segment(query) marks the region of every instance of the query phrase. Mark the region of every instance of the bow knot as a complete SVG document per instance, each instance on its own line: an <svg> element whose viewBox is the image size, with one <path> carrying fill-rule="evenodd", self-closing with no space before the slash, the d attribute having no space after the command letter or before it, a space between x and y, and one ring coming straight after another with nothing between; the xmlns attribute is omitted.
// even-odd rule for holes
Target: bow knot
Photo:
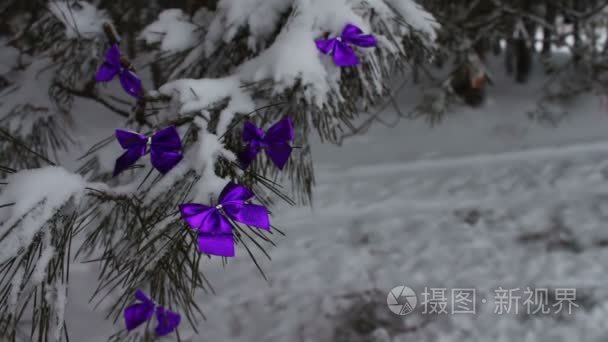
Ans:
<svg viewBox="0 0 608 342"><path fill-rule="evenodd" d="M156 312L157 322L155 332L157 336L163 336L167 335L176 329L181 320L181 316L177 313L167 309L162 306L158 305L153 301L141 290L137 290L134 297L139 301L125 308L124 313L125 324L128 331L131 331L152 318L152 317Z"/></svg>
<svg viewBox="0 0 608 342"><path fill-rule="evenodd" d="M328 39L319 39L315 41L317 48L324 54L332 55L336 65L341 66L351 66L359 64L359 59L355 53L351 45L362 47L375 47L377 42L374 36L370 34L363 34L363 31L358 27L352 24L347 24L344 28L340 36Z"/></svg>
<svg viewBox="0 0 608 342"><path fill-rule="evenodd" d="M152 136L148 136L146 141L146 145L145 154L147 154L151 152L152 144Z"/></svg>
<svg viewBox="0 0 608 342"><path fill-rule="evenodd" d="M120 129L116 130L116 137L121 146L126 150L116 161L113 175L115 176L131 166L140 158L149 153L151 156L151 163L160 173L165 174L171 170L183 157L181 152L182 146L178 131L173 125L158 131L151 136L148 136L134 132Z"/></svg>
<svg viewBox="0 0 608 342"><path fill-rule="evenodd" d="M269 159L280 169L283 169L288 160L292 150L289 141L293 140L294 133L292 123L290 117L285 117L273 125L265 132L250 122L246 122L243 129L242 136L243 141L247 143L245 150L239 155L243 168L247 168L256 157L260 150L264 150Z"/></svg>
<svg viewBox="0 0 608 342"><path fill-rule="evenodd" d="M202 204L190 203L180 205L180 210L182 217L187 224L198 232L198 246L200 251L212 255L230 257L235 255L234 239L231 220L261 229L268 230L270 226L268 210L264 206L247 203L254 195L250 190L243 186L230 182L221 192L216 206L207 206Z"/></svg>
<svg viewBox="0 0 608 342"><path fill-rule="evenodd" d="M121 55L118 44L114 44L107 50L104 61L96 73L95 80L99 82L108 82L113 80L117 75L123 89L130 95L137 98L141 97L143 90L142 83L138 76L132 70L132 68Z"/></svg>

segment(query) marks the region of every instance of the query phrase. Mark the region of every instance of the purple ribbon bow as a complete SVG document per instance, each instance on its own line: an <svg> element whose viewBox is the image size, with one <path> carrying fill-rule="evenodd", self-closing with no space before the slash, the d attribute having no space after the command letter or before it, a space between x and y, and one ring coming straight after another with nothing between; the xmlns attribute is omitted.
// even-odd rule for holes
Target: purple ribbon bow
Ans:
<svg viewBox="0 0 608 342"><path fill-rule="evenodd" d="M140 302L131 305L124 309L124 314L125 324L128 331L131 331L150 319L156 311L157 323L158 323L155 329L156 336L165 336L175 330L180 323L181 317L178 313L168 310L161 306L156 305L144 292L138 289L135 294L135 298Z"/></svg>
<svg viewBox="0 0 608 342"><path fill-rule="evenodd" d="M288 142L293 140L294 134L292 122L289 117L285 117L273 125L265 132L250 122L245 122L242 134L243 141L247 143L245 150L240 154L239 158L244 169L248 167L255 158L260 150L265 150L267 156L281 171L287 162L292 151L292 148Z"/></svg>
<svg viewBox="0 0 608 342"><path fill-rule="evenodd" d="M127 150L116 161L113 175L115 176L131 166L141 157L145 155L149 152L151 156L151 163L160 173L165 174L171 170L183 157L181 152L182 146L178 131L173 125L156 132L153 136L149 137L135 132L119 129L116 130L116 138L122 147Z"/></svg>
<svg viewBox="0 0 608 342"><path fill-rule="evenodd" d="M142 96L142 83L138 76L132 71L127 68L125 68L121 62L121 55L118 44L114 44L106 51L105 60L97 71L95 78L97 82L107 82L112 80L117 74L118 76L122 87L128 94L136 98Z"/></svg>
<svg viewBox="0 0 608 342"><path fill-rule="evenodd" d="M351 66L359 64L359 59L350 45L353 45L363 47L373 47L377 45L377 42L374 36L370 34L363 34L363 31L358 27L352 24L347 24L339 37L327 39L319 39L315 41L317 47L323 54L331 54L336 65L341 66Z"/></svg>
<svg viewBox="0 0 608 342"><path fill-rule="evenodd" d="M270 229L270 224L268 211L265 206L245 203L255 195L250 190L243 186L230 182L223 189L218 199L218 204L214 207L194 203L180 204L180 210L182 217L190 227L198 231L198 245L201 252L214 255L230 257L235 255L234 240L232 232L232 226L229 219L265 230Z"/></svg>

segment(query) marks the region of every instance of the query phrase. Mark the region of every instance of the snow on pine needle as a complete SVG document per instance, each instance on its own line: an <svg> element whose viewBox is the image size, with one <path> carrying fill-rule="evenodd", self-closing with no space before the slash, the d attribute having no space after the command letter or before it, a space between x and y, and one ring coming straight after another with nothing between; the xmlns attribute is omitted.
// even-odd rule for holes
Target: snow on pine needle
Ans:
<svg viewBox="0 0 608 342"><path fill-rule="evenodd" d="M179 101L181 114L195 113L207 109L211 106L221 101L226 100L232 103L233 110L223 116L230 116L222 120L223 122L228 121L233 118L234 114L238 112L248 112L255 109L255 104L250 96L240 87L241 83L237 77L225 77L227 78L209 79L182 79L166 83L158 91L158 95L172 96ZM227 123L221 126L226 127ZM224 133L223 130L220 134Z"/></svg>
<svg viewBox="0 0 608 342"><path fill-rule="evenodd" d="M55 214L58 210L72 200L78 203L82 198L87 183L81 176L71 173L60 167L51 166L38 169L24 170L8 176L6 180L9 184L3 188L0 194L0 204L13 204L0 210L0 265L16 256L31 244L35 236L40 233L44 226Z"/></svg>
<svg viewBox="0 0 608 342"><path fill-rule="evenodd" d="M357 1L353 2L342 0L331 1L317 0L268 1L254 0L243 2L219 1L218 12L211 23L203 43L205 55L201 59L209 58L224 43L235 44L234 37L245 28L251 33L246 43L251 46L263 46L253 58L241 60L233 74L242 83L270 80L274 83L269 91L273 94L279 94L301 83L307 103L320 108L332 101L333 95L338 95L336 101L344 102L344 95L340 89L341 69L323 61L314 44L314 40L328 33L334 36L340 33L346 23L353 23L367 32L378 36L380 45L375 53L360 51L366 61L379 67L380 74L367 70L358 70L354 72L361 82L384 82L391 66L385 63L384 59L392 59L395 63L399 57L407 57L400 40L415 35L423 40L424 44L432 45L436 35L435 31L439 26L431 15L411 1ZM287 15L287 22L281 29L276 38L270 34L278 28ZM416 23L406 22L405 18L417 18ZM377 14L372 20L371 16L372 10ZM202 97L204 93L193 90ZM371 90L382 90L373 86Z"/></svg>
<svg viewBox="0 0 608 342"><path fill-rule="evenodd" d="M241 29L245 27L249 30L250 36L247 40L247 45L252 51L256 51L266 46L268 40L271 39L277 28L281 19L285 14L293 5L293 0L248 0L242 1L238 4L228 1L219 1L218 6L218 15L215 16L209 25L208 31L203 44L206 56L210 56L221 46L221 42L230 42L234 40Z"/></svg>
<svg viewBox="0 0 608 342"><path fill-rule="evenodd" d="M20 48L30 52L19 57L20 67L14 67L8 72L2 75L10 85L0 89L0 126L5 127L11 135L21 140L41 155L54 157L67 150L76 143L71 127L73 102L78 98L95 97L86 89L91 80L90 74L97 66L103 52L100 45L102 42L101 23L107 20L107 15L86 2L65 2L53 1L48 4L47 11L43 11L23 34L27 37ZM5 163L18 168L30 168L42 166L37 159L2 139L0 143L0 157ZM31 58L28 54L41 54L36 58Z"/></svg>
<svg viewBox="0 0 608 342"><path fill-rule="evenodd" d="M84 1L51 1L48 6L52 14L65 26L67 38L88 38L96 36L102 33L102 24L108 20L106 12L97 8L93 5Z"/></svg>
<svg viewBox="0 0 608 342"><path fill-rule="evenodd" d="M223 160L227 162L236 162L237 159L234 153L226 148L221 142L218 135L212 133L207 130L207 122L199 117L195 117L193 123L197 128L197 138L184 157L184 162L177 165L174 171L170 172L169 177L164 177L148 190L144 200L147 202L152 201L156 198L172 188L173 184L186 174L195 171L201 176L195 182L188 196L199 201L205 201L214 196L217 197L225 185L227 180L217 175L215 169L218 160Z"/></svg>
<svg viewBox="0 0 608 342"><path fill-rule="evenodd" d="M31 279L34 284L39 284L43 282L47 275L47 269L49 264L51 260L54 256L56 251L54 246L52 244L52 236L50 230L45 230L43 234L43 238L42 243L44 247L41 253L37 262Z"/></svg>
<svg viewBox="0 0 608 342"><path fill-rule="evenodd" d="M69 172L61 167L51 166L42 168L18 171L9 175L6 179L7 184L1 190L0 201L4 206L0 211L0 270L13 276L0 279L0 335L9 334L25 312L38 312L32 316L32 329L31 336L44 336L47 331L53 331L56 341L59 340L64 322L66 281L69 268L68 258L72 235L75 234L77 216L75 212L85 193L88 183L80 176ZM38 300L31 301L33 295L39 295Z"/></svg>
<svg viewBox="0 0 608 342"><path fill-rule="evenodd" d="M32 147L34 151L46 157L55 156L57 152L67 150L68 146L74 141L67 128L69 116L58 107L48 90L48 84L52 83L57 67L48 67L53 61L49 58L44 58L32 61L24 70L9 72L6 76L11 84L0 91L0 126L3 136L0 140L0 158L7 165L19 168L29 168L42 166L40 159L34 155L24 152L22 144L14 144L11 140L16 137L24 144Z"/></svg>

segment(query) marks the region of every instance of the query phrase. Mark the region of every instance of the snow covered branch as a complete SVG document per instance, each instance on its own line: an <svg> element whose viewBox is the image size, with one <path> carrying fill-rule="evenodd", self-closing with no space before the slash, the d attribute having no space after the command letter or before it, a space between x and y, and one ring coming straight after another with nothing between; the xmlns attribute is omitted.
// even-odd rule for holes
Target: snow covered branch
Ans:
<svg viewBox="0 0 608 342"><path fill-rule="evenodd" d="M130 2L95 5L82 1L50 1L45 11L32 16L30 25L15 42L20 62L1 75L9 80L9 86L0 89L0 122L6 123L6 134L0 137L0 156L7 161L0 170L8 175L0 190L0 331L16 336L24 313L32 313L32 335L59 340L65 332L63 320L68 292L69 263L82 260L100 265L97 287L91 290L96 304L103 304L115 323L137 288L146 288L155 301L178 309L195 330L202 312L194 298L197 292L211 290L200 264L204 256L197 249L197 236L180 218L177 208L184 202L214 203L227 183L234 181L249 188L261 204L271 205L277 198L295 204L277 178L284 177L266 157L257 158L248 169L242 166L238 157L246 146L240 134L246 120L264 128L288 115L294 126L293 152L283 171L303 203L310 200L314 177L308 141L313 130L326 140L338 143L340 134L352 127L360 112L380 103L388 93L388 84L395 72L405 70L415 56L429 56L439 27L433 16L411 0L245 0L219 0L212 6L202 7L192 15L181 8L161 11L155 2L143 9ZM169 170L157 174L149 159L149 142L140 158L117 174L111 172L124 147L111 136L115 128L130 129L148 137L171 125L179 136L183 159ZM315 39L340 36L346 24L354 24L377 41L376 48L356 50L359 66L342 69L316 47ZM234 240L264 274L256 258L260 255L270 258L266 248L274 244L272 234L281 233L276 227L264 232L243 224L234 224ZM103 121L99 117L106 119L100 142L72 132L77 128ZM100 85L97 71L110 64L117 82ZM91 104L100 105L104 114L79 120ZM124 74L137 78L138 92L125 86ZM111 61L105 51L111 46L123 53ZM121 330L113 337L118 340L140 336ZM89 150L75 162L72 155L82 146ZM67 168L42 165L51 158ZM119 85L131 96L127 97L115 93ZM120 115L105 115L108 110ZM45 298L31 303L30 298Z"/></svg>

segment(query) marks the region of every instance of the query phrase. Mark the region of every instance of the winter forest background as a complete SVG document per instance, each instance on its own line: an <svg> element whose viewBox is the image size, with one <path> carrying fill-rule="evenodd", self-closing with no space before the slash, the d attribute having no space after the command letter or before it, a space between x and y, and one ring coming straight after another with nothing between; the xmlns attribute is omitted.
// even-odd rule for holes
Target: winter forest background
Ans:
<svg viewBox="0 0 608 342"><path fill-rule="evenodd" d="M608 138L608 1L542 0L181 0L82 1L0 0L0 341L431 341L606 341L608 305ZM188 202L216 205L227 182L242 184L255 193L254 203L268 207L272 228L265 230L231 221L236 257L211 256L198 251L197 233L180 217L179 205ZM171 125L178 129L184 158L165 174L157 172L146 155L119 175L112 175L116 160L124 151L114 135L117 128L151 135ZM421 294L425 288L476 288L476 314L425 313L420 308L406 316L395 315L386 307L389 290L403 284ZM248 169L239 164L239 156L248 146L241 133L249 122L266 129L287 116L293 121L292 153L282 171L262 151ZM560 287L577 289L573 313L498 313L492 303L498 289L547 288L549 308L558 303ZM315 40L339 36L348 23L375 37L376 47L353 46L360 64L342 67L316 47ZM149 317L139 328L127 332L122 312L135 303L138 288L159 306L182 316L176 330L162 337L154 331L160 316ZM112 44L121 47L120 72L134 72L143 80L141 96L127 95L118 79L98 83L95 76Z"/></svg>

